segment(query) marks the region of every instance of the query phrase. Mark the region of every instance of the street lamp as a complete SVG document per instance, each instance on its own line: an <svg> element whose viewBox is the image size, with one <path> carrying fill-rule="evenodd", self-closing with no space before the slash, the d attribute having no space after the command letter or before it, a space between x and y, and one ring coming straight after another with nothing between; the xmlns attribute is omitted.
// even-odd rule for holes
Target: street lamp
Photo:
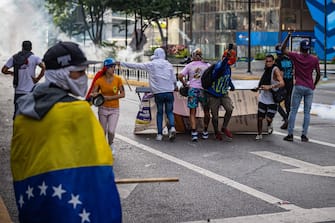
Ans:
<svg viewBox="0 0 335 223"><path fill-rule="evenodd" d="M327 9L326 4L327 6L327 0L324 0L324 71L323 80L326 81L328 80L327 73L327 34L326 36L327 32Z"/></svg>

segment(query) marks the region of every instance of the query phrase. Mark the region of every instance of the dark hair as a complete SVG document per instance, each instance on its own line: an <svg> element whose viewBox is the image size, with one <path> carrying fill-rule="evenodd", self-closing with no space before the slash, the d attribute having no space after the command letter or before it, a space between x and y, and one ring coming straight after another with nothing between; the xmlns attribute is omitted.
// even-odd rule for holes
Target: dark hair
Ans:
<svg viewBox="0 0 335 223"><path fill-rule="evenodd" d="M274 56L272 54L268 54L267 56L266 54L266 58L271 58L274 62Z"/></svg>
<svg viewBox="0 0 335 223"><path fill-rule="evenodd" d="M32 45L31 41L27 40L26 40L22 42L22 49L27 51L31 51L32 49Z"/></svg>

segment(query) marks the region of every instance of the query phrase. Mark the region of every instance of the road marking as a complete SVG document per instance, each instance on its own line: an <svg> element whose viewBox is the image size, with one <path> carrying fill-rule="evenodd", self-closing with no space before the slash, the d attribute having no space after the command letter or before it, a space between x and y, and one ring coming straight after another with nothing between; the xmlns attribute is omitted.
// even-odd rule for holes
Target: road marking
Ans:
<svg viewBox="0 0 335 223"><path fill-rule="evenodd" d="M330 177L335 177L335 166L322 166L310 163L296 159L289 157L270 152L266 151L257 151L255 152L250 152L253 154L260 156L264 158L269 159L296 167L298 168L294 169L283 169L283 171L293 172L298 173L314 175Z"/></svg>
<svg viewBox="0 0 335 223"><path fill-rule="evenodd" d="M333 143L323 142L325 141L314 140L309 138L309 142L310 142L326 146L335 148L335 144ZM284 136L288 135L286 134L288 133L277 132L279 131L273 131L273 134ZM300 141L301 139L300 137L296 136L294 136L294 139L296 139ZM290 143L292 142L287 142Z"/></svg>
<svg viewBox="0 0 335 223"><path fill-rule="evenodd" d="M232 187L238 190L269 203L277 206L286 210L297 210L302 209L295 205L268 194L262 192L248 186L244 185L224 176L215 173L190 163L182 160L170 155L154 149L150 147L135 141L119 134L116 134L116 138L141 149L157 156L175 163L186 168L190 170L198 173L204 176L208 177L221 183Z"/></svg>
<svg viewBox="0 0 335 223"><path fill-rule="evenodd" d="M330 222L335 220L335 210L334 206L329 208L310 209L306 209L292 210L293 211L275 213L258 215L244 216L220 219L209 219L210 221L206 220L198 221L191 221L186 223L203 223L207 222L216 223L269 223L269 222L273 223L294 222L301 223L305 223Z"/></svg>

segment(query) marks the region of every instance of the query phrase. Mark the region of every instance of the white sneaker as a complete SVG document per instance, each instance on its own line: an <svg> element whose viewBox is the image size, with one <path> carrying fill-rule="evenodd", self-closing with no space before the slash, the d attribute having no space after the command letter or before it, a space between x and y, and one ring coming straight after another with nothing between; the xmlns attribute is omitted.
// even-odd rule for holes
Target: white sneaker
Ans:
<svg viewBox="0 0 335 223"><path fill-rule="evenodd" d="M169 132L169 140L172 141L175 139L176 135L176 131L175 127L171 127L170 131Z"/></svg>
<svg viewBox="0 0 335 223"><path fill-rule="evenodd" d="M158 141L162 141L163 137L163 135L161 134L157 134L156 139Z"/></svg>
<svg viewBox="0 0 335 223"><path fill-rule="evenodd" d="M260 134L256 135L256 139L255 137L256 140L261 140L262 139L262 135L261 134L259 135Z"/></svg>
<svg viewBox="0 0 335 223"><path fill-rule="evenodd" d="M110 149L111 147L113 157L115 157L116 153L116 149L113 143L110 145Z"/></svg>

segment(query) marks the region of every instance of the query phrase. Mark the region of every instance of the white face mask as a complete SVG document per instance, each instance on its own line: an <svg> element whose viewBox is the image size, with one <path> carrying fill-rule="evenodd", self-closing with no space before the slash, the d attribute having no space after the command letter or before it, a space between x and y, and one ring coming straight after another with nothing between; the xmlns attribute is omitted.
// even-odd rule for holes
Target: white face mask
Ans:
<svg viewBox="0 0 335 223"><path fill-rule="evenodd" d="M73 95L84 97L86 93L88 85L88 79L87 75L83 75L76 79L74 79L68 78L70 90Z"/></svg>

